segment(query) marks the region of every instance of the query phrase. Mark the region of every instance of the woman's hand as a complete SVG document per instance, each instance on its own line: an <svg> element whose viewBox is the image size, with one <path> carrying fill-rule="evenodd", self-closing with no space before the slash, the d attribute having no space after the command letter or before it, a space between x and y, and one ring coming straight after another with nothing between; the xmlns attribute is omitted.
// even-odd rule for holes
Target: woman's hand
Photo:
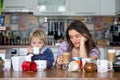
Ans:
<svg viewBox="0 0 120 80"><path fill-rule="evenodd" d="M80 43L85 43L88 39L87 40L87 35L85 33L82 37L81 35Z"/></svg>
<svg viewBox="0 0 120 80"><path fill-rule="evenodd" d="M55 65L55 68L60 69L62 68L63 61L61 60L63 60L62 55L58 56L57 57Z"/></svg>
<svg viewBox="0 0 120 80"><path fill-rule="evenodd" d="M57 57L57 64L59 65L63 64L63 59L62 55L61 55Z"/></svg>
<svg viewBox="0 0 120 80"><path fill-rule="evenodd" d="M28 49L28 54L32 54L33 52L32 48L30 46Z"/></svg>

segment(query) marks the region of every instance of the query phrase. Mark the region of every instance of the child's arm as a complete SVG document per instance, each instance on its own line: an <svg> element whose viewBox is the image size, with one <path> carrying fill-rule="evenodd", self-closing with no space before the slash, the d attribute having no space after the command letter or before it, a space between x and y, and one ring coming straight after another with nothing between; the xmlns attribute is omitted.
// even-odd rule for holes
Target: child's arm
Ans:
<svg viewBox="0 0 120 80"><path fill-rule="evenodd" d="M46 56L47 55L46 57L47 63L47 68L52 68L53 66L54 60L54 56L52 50L49 48L48 47L45 51ZM46 53L47 53L47 54L46 54Z"/></svg>

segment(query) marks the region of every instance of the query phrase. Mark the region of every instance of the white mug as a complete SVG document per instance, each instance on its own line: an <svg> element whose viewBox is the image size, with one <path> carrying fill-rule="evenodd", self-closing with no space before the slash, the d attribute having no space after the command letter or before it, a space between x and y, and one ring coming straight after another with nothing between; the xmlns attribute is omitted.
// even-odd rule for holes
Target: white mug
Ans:
<svg viewBox="0 0 120 80"><path fill-rule="evenodd" d="M11 69L11 59L4 59L4 65L3 63L4 66L3 71L10 71Z"/></svg>
<svg viewBox="0 0 120 80"><path fill-rule="evenodd" d="M68 66L68 70L69 72L74 71L79 71L80 68L78 63L75 61L71 61Z"/></svg>
<svg viewBox="0 0 120 80"><path fill-rule="evenodd" d="M38 55L39 53L39 47L33 47L33 53L34 55Z"/></svg>
<svg viewBox="0 0 120 80"><path fill-rule="evenodd" d="M42 71L46 69L47 67L47 60L37 60L33 61L37 64L37 69L38 71Z"/></svg>
<svg viewBox="0 0 120 80"><path fill-rule="evenodd" d="M107 72L111 70L112 70L112 66L113 68L112 63L113 62L108 62L108 60L97 60L97 71L100 72Z"/></svg>

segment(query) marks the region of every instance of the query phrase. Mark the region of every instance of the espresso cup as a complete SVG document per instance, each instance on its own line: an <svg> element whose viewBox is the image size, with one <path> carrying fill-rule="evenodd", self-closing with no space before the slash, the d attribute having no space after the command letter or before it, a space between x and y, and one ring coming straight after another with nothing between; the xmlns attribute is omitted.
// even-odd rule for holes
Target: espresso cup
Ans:
<svg viewBox="0 0 120 80"><path fill-rule="evenodd" d="M112 66L113 68L112 63L113 62L108 62L108 60L97 60L97 71L100 72L107 72L111 70L112 70Z"/></svg>

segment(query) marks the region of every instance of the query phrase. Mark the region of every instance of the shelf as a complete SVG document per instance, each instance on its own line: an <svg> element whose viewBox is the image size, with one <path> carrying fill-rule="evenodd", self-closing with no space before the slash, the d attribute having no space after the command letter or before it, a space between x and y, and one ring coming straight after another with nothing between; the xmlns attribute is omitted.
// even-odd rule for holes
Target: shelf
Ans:
<svg viewBox="0 0 120 80"><path fill-rule="evenodd" d="M6 30L6 27L4 26L0 26L0 30Z"/></svg>

